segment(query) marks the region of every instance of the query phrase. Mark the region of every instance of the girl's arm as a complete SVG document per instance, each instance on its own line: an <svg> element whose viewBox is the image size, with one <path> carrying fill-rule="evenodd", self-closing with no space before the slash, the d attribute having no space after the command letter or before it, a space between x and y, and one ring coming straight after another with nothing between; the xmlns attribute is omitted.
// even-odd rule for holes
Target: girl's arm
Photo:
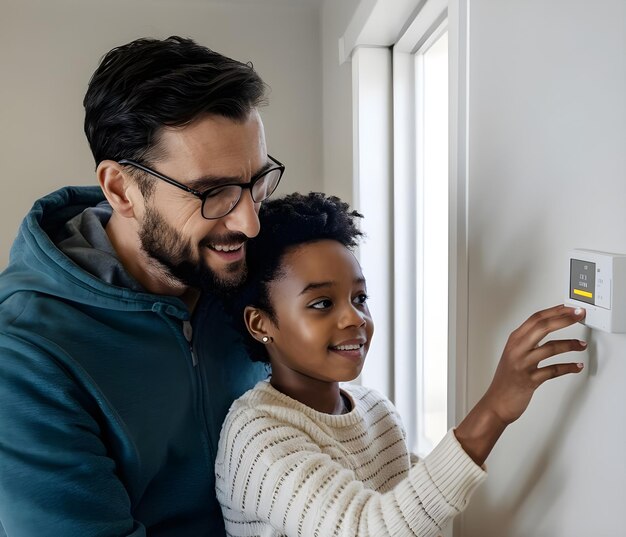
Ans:
<svg viewBox="0 0 626 537"><path fill-rule="evenodd" d="M290 537L305 536L353 536L434 537L440 535L442 526L465 508L472 492L485 477L484 471L473 463L450 431L428 457L412 466L407 476L391 490L383 494L367 488L357 479L352 471L343 467L320 449L305 432L254 409L244 408L228 416L224 427L216 467L217 495L222 507L228 533L232 535L249 535L262 533L253 521L269 524L277 531Z"/></svg>

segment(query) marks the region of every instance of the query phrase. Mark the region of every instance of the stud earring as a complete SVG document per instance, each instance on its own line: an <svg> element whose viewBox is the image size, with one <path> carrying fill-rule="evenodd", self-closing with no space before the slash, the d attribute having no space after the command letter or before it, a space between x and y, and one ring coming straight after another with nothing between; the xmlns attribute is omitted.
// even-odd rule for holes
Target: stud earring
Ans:
<svg viewBox="0 0 626 537"><path fill-rule="evenodd" d="M267 336L263 336L262 338L262 342L266 344L270 341L271 341L271 338Z"/></svg>

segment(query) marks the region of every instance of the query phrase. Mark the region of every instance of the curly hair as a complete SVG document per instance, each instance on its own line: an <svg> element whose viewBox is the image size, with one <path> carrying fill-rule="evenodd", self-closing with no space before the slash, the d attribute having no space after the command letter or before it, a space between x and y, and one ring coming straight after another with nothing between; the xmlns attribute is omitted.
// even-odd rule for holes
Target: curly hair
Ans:
<svg viewBox="0 0 626 537"><path fill-rule="evenodd" d="M186 38L172 36L164 40L141 38L113 49L105 55L91 78L83 103L85 110L84 128L96 165L105 160L132 159L149 164L160 156L159 135L163 127L180 127L205 114L219 115L236 121L245 121L251 110L265 103L266 86L250 63L242 63L213 51Z"/></svg>
<svg viewBox="0 0 626 537"><path fill-rule="evenodd" d="M337 241L352 251L363 234L358 228L355 221L363 216L337 197L317 192L312 192L307 195L296 193L264 202L259 213L261 228L259 235L247 243L247 255L248 277L241 291L231 305L231 310L237 327L243 337L244 343L250 357L253 361L270 362L265 346L254 339L246 329L243 312L246 306L253 306L265 312L275 324L279 324L271 303L269 290L271 283L280 278L283 273L282 261L285 255L295 248L301 245L327 239Z"/></svg>

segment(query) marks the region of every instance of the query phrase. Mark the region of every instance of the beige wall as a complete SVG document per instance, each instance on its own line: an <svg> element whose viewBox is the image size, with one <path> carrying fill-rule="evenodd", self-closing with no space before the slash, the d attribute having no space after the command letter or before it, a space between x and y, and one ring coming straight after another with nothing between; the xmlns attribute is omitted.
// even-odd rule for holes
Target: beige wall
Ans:
<svg viewBox="0 0 626 537"><path fill-rule="evenodd" d="M94 166L83 132L82 100L89 79L101 56L111 48L142 36L164 37L175 34L191 37L204 45L243 61L251 60L263 78L271 86L270 106L262 110L270 152L286 164L287 171L281 187L282 192L322 189L322 150L320 13L316 2L267 0L260 2L215 2L195 0L81 0L3 0L0 21L0 64L2 71L0 90L2 109L0 128L0 269L8 262L8 252L22 217L37 197L68 184L95 184Z"/></svg>
<svg viewBox="0 0 626 537"><path fill-rule="evenodd" d="M339 66L339 53L338 40L345 30L359 2L358 0L325 0L323 4L321 28L322 36L323 94L323 162L324 192L338 196L349 203L353 203L353 175L352 112L351 65L350 61Z"/></svg>

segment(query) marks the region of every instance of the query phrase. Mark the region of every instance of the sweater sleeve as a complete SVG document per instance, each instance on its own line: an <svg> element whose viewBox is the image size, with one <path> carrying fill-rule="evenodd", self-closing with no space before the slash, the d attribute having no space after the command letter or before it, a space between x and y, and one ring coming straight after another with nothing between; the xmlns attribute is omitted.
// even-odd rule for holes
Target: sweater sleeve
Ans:
<svg viewBox="0 0 626 537"><path fill-rule="evenodd" d="M346 536L434 537L440 534L443 525L464 509L473 491L484 478L484 472L467 456L450 431L429 456L413 465L407 476L390 491L383 494L367 488L355 476L353 471L343 467L322 451L303 431L249 408L230 414L223 429L216 465L217 495L222 507L227 529L230 535L246 535L246 524L251 530L255 523L268 523L277 531L289 537L321 535Z"/></svg>

